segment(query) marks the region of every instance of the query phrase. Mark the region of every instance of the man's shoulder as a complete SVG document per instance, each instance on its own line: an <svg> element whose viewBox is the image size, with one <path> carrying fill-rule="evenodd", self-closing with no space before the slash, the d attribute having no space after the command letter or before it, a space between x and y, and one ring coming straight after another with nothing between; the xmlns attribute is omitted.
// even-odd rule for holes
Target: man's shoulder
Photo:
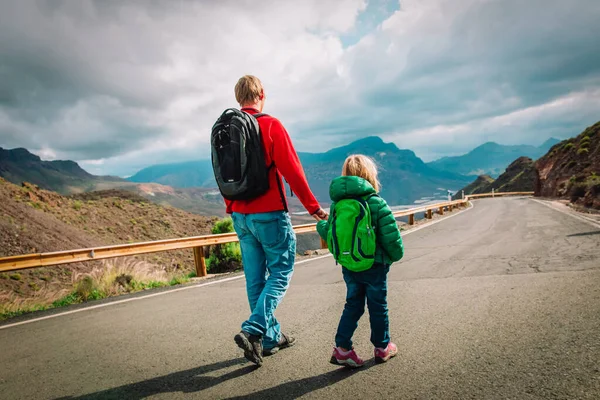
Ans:
<svg viewBox="0 0 600 400"><path fill-rule="evenodd" d="M273 116L265 113L262 117L258 118L259 124L263 129L271 129L269 130L276 129L283 129L283 125L280 120Z"/></svg>
<svg viewBox="0 0 600 400"><path fill-rule="evenodd" d="M280 121L274 116L268 113L259 113L262 115L257 119L260 121L276 121L280 123Z"/></svg>

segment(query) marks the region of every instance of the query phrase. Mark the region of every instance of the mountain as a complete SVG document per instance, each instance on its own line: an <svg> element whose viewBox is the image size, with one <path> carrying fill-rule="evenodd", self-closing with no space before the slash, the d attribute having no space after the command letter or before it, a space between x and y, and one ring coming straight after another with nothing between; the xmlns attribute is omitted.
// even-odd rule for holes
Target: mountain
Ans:
<svg viewBox="0 0 600 400"><path fill-rule="evenodd" d="M110 182L122 182L122 179L115 177L103 177L91 175L80 167L76 162L70 161L43 161L37 156L22 148L7 150L0 147L0 176L12 183L19 184L24 181L30 182L50 190L65 194L90 190L92 190L99 184Z"/></svg>
<svg viewBox="0 0 600 400"><path fill-rule="evenodd" d="M24 149L5 150L0 148L0 176L10 182L19 185L23 182L29 182L43 189L54 191L63 195L92 192L91 197L105 196L115 190L122 192L127 191L153 202L164 206L168 205L201 215L210 216L225 216L225 207L219 193L213 189L181 187L177 188L156 183L142 184L133 182L116 177L97 176L90 174L73 161L43 161L37 156ZM196 163L184 163L190 176L194 177L200 174L193 175L198 171L203 172L208 170L212 177L212 167L205 161ZM153 177L153 171L170 171L162 166L146 168L143 176ZM210 183L211 187L217 186Z"/></svg>
<svg viewBox="0 0 600 400"><path fill-rule="evenodd" d="M179 188L200 187L216 187L211 160L196 161L156 165L151 166L143 169L128 179L129 181L139 183L147 183L151 182Z"/></svg>
<svg viewBox="0 0 600 400"><path fill-rule="evenodd" d="M312 189L319 200L324 203L329 203L329 185L331 180L340 174L344 160L348 155L358 153L369 155L374 158L380 167L380 175L383 186L382 194L390 204L408 204L425 197L431 197L440 192L440 198L444 197L447 189L456 189L468 183L469 178L452 172L435 170L427 165L411 151L398 149L393 143L384 143L380 137L369 137L353 142L346 146L335 148L324 153L298 153ZM191 162L151 166L128 178L134 182L154 182L181 188L197 186L208 188L216 186L210 161Z"/></svg>
<svg viewBox="0 0 600 400"><path fill-rule="evenodd" d="M462 189L465 195L489 193L493 190L497 192L528 192L533 191L534 187L535 172L534 161L527 157L520 157L509 165L504 172L495 180L489 176L485 175L479 176L474 182ZM459 197L463 194L459 192L455 197Z"/></svg>
<svg viewBox="0 0 600 400"><path fill-rule="evenodd" d="M514 160L523 156L531 158L535 160L549 151L551 147L559 143L558 139L551 138L538 147L527 145L508 146L490 142L484 144L476 148L465 155L452 157L445 157L427 164L435 169L453 172L465 175L480 175L487 174L496 177L503 172L506 167Z"/></svg>
<svg viewBox="0 0 600 400"><path fill-rule="evenodd" d="M465 195L477 194L491 192L491 185L496 180L488 175L479 175L475 181L465 187L452 198L457 199L462 198L463 191Z"/></svg>
<svg viewBox="0 0 600 400"><path fill-rule="evenodd" d="M535 163L536 172L535 187L536 195L540 196L568 198L574 205L600 209L600 121L592 126L587 128L578 136L564 141L552 147L550 151Z"/></svg>
<svg viewBox="0 0 600 400"><path fill-rule="evenodd" d="M303 153L299 154L312 190L320 201L329 202L329 185L332 179L340 175L344 160L348 155L360 153L370 156L376 161L380 169L380 180L382 184L381 195L392 205L409 204L426 197L433 198L437 193L438 198L445 198L447 189L454 190L468 183L469 178L455 173L435 170L427 165L410 150L402 150L392 143L385 143L380 137L368 137L354 142L346 146L333 149L324 153Z"/></svg>

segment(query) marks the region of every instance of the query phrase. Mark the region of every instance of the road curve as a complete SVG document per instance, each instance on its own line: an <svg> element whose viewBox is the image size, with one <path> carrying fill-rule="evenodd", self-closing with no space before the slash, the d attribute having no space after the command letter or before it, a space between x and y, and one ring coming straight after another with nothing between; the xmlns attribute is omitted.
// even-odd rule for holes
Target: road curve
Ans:
<svg viewBox="0 0 600 400"><path fill-rule="evenodd" d="M467 212L410 234L405 238L406 258L392 267L389 278L389 301L392 337L400 348L400 355L385 365L374 365L369 341L368 314L364 316L356 336L356 350L370 361L361 371L347 371L328 364L337 322L342 309L345 289L339 269L329 257L297 266L291 289L276 314L287 331L298 338L298 345L267 359L258 371L245 362L232 340L247 312L243 280L232 281L72 314L0 330L0 399L120 399L237 398L266 399L308 398L505 399L600 399L600 229L525 198L480 200Z"/></svg>

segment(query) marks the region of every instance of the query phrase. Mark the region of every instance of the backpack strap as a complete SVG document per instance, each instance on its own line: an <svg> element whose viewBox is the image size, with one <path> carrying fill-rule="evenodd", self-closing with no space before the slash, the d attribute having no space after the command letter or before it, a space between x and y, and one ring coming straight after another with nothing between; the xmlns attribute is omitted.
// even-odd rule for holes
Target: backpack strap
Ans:
<svg viewBox="0 0 600 400"><path fill-rule="evenodd" d="M264 116L268 116L268 114L264 113L258 113L254 114L251 114L253 117L257 119Z"/></svg>

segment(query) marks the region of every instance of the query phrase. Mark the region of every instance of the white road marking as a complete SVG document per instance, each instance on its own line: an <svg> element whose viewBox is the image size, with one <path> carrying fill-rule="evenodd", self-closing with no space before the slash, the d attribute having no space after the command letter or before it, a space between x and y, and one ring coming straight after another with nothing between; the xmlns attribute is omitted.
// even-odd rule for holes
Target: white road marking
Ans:
<svg viewBox="0 0 600 400"><path fill-rule="evenodd" d="M569 216L584 222L594 227L599 228L600 228L600 224L593 220L567 211L565 211L553 206L552 204L545 201L543 201L535 199L530 199L535 202L543 205L553 210Z"/></svg>
<svg viewBox="0 0 600 400"><path fill-rule="evenodd" d="M241 275L222 279L216 279L212 281L195 285L191 285L141 296L134 297L126 299L113 301L105 303L58 313L14 323L0 326L0 330L40 321L92 310L120 304L166 295L186 290L195 289L217 284L243 279L245 275ZM470 207L466 209L447 217L442 218L438 220L430 222L401 233L403 237L420 230L459 215L472 209L473 207L471 202ZM320 256L296 262L295 266L329 257L331 257L331 254Z"/></svg>

